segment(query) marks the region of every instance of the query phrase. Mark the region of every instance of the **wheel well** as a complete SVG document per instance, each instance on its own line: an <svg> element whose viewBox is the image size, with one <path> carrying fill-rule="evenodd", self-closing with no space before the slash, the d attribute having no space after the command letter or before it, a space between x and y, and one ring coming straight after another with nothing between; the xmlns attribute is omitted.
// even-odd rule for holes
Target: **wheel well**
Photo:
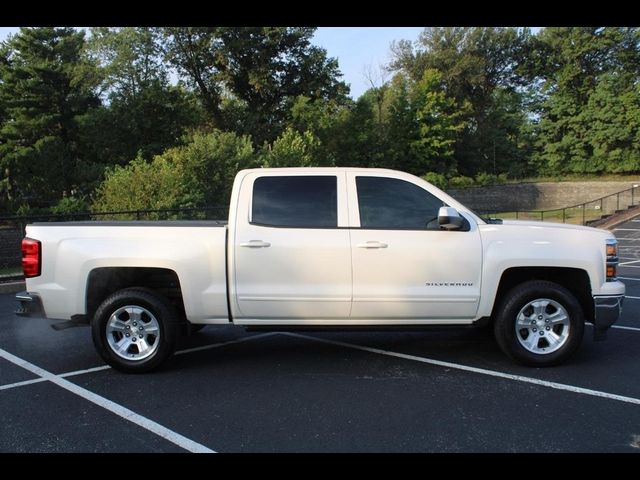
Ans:
<svg viewBox="0 0 640 480"><path fill-rule="evenodd" d="M161 294L171 301L179 315L184 319L185 315L181 289L178 277L175 271L168 269L144 267L106 267L92 270L88 277L86 293L86 319L90 322L99 305L111 294L128 287L143 287L151 289Z"/></svg>
<svg viewBox="0 0 640 480"><path fill-rule="evenodd" d="M568 289L577 299L582 307L585 317L588 322L593 322L594 318L594 307L589 277L586 271L579 269L559 267L514 267L504 271L501 277L492 312L493 317L503 298L511 289L517 285L530 280L545 280L557 283Z"/></svg>

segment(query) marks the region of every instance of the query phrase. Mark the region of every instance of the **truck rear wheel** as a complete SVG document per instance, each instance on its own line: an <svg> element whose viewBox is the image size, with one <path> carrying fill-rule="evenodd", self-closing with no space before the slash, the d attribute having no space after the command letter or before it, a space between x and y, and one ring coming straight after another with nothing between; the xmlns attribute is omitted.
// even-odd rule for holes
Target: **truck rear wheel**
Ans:
<svg viewBox="0 0 640 480"><path fill-rule="evenodd" d="M494 326L495 337L500 347L508 356L521 363L529 366L542 367L557 365L567 360L581 344L584 332L584 314L578 301L570 291L558 284L548 281L534 280L520 284L507 293L498 311Z"/></svg>
<svg viewBox="0 0 640 480"><path fill-rule="evenodd" d="M115 369L129 373L138 373L147 372L156 368L174 353L177 336L177 317L171 304L163 297L152 290L140 288L129 288L113 293L98 307L92 322L92 335L95 347L103 359Z"/></svg>

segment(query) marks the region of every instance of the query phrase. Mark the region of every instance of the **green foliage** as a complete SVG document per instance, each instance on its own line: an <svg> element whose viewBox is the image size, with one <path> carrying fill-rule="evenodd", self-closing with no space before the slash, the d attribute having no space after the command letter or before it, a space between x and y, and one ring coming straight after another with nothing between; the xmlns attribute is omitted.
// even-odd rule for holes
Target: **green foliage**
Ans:
<svg viewBox="0 0 640 480"><path fill-rule="evenodd" d="M418 171L434 170L443 173L457 171L453 158L457 135L465 128L466 124L463 118L469 107L468 103L459 104L455 99L448 96L440 72L433 69L428 69L413 90L413 100L418 128L418 138L409 145L414 154L415 165L409 170Z"/></svg>
<svg viewBox="0 0 640 480"><path fill-rule="evenodd" d="M90 206L85 197L63 197L57 204L51 208L51 213L56 214L69 214L89 212L90 210Z"/></svg>
<svg viewBox="0 0 640 480"><path fill-rule="evenodd" d="M494 174L484 172L480 172L475 178L475 184L481 186L502 184L506 183L507 179L507 175L505 174L496 175Z"/></svg>
<svg viewBox="0 0 640 480"><path fill-rule="evenodd" d="M108 171L104 181L98 189L92 207L94 211L115 211L187 208L206 205L227 205L234 177L238 170L258 166L249 137L241 137L229 132L215 131L209 134L195 134L186 145L170 149L147 163L140 155L125 167L118 166Z"/></svg>
<svg viewBox="0 0 640 480"><path fill-rule="evenodd" d="M592 153L589 163L592 170L603 172L635 172L640 171L640 91L630 74L624 73L601 75L598 84L589 98L583 115L589 134L589 143Z"/></svg>
<svg viewBox="0 0 640 480"><path fill-rule="evenodd" d="M474 179L469 177L463 176L454 176L449 179L449 188L464 188L476 185L475 184Z"/></svg>
<svg viewBox="0 0 640 480"><path fill-rule="evenodd" d="M337 61L311 43L314 27L250 27L92 28L88 39L72 28L26 28L0 45L0 212L44 213L53 204L52 211L77 212L90 197L94 208L110 210L149 209L226 204L235 173L241 168L267 166L342 166L392 168L419 175L441 188L490 184L542 175L559 178L640 172L640 29L636 27L589 27L545 28L535 35L523 28L456 27L426 28L416 43L403 41L393 44L389 81L369 77L371 88L355 101L347 97L348 87L341 81Z"/></svg>
<svg viewBox="0 0 640 480"><path fill-rule="evenodd" d="M164 48L167 60L178 69L198 92L211 121L218 128L229 128L229 120L221 106L226 91L239 101L234 106L243 108L244 120L241 125L235 124L238 133L251 134L256 142L271 141L283 131L291 107L297 97L303 95L313 99L339 99L344 101L348 92L346 85L338 80L339 74L337 60L327 57L324 49L311 45L310 41L315 29L306 27L171 27L162 29L165 40Z"/></svg>
<svg viewBox="0 0 640 480"><path fill-rule="evenodd" d="M542 116L537 133L537 150L533 159L541 173L594 173L639 171L637 144L639 92L637 86L637 79L640 72L640 49L638 45L638 29L611 27L600 28L590 27L546 28L539 36L546 48L546 56L537 67L536 73L545 79L540 90L546 95L541 106Z"/></svg>
<svg viewBox="0 0 640 480"><path fill-rule="evenodd" d="M448 189L448 181L445 175L443 174L432 172L428 172L422 176L423 179L442 190Z"/></svg>
<svg viewBox="0 0 640 480"><path fill-rule="evenodd" d="M526 29L474 27L446 27L442 28L426 28L420 37L417 48L408 42L400 42L392 45L393 58L391 68L416 82L420 82L427 71L438 71L441 78L442 90L446 92L448 98L455 101L456 123L465 125L455 131L455 136L449 140L447 148L455 148L446 164L469 176L481 170L498 172L511 169L515 172L524 171L529 157L522 153L530 141L527 137L528 108L522 96L516 92L526 90L526 80L521 73L532 43L530 32Z"/></svg>
<svg viewBox="0 0 640 480"><path fill-rule="evenodd" d="M319 141L309 130L301 134L288 127L279 138L274 141L272 145L266 145L262 157L262 166L267 167L304 167L319 166L315 158L316 152L319 146Z"/></svg>
<svg viewBox="0 0 640 480"><path fill-rule="evenodd" d="M132 161L125 167L117 166L107 171L105 179L98 189L91 210L98 212L141 210L149 210L192 207L202 201L202 195L190 189L189 180L184 178L187 169L184 162L180 162L181 158L177 158L174 151L170 150L163 155L155 157L151 163L146 162L143 157L138 157Z"/></svg>
<svg viewBox="0 0 640 480"><path fill-rule="evenodd" d="M101 87L108 99L108 107L95 110L82 124L83 141L86 149L98 163L104 165L125 164L139 153L146 159L180 143L181 137L190 129L202 122L202 113L193 94L181 86L170 86L168 66L162 61L160 37L152 28L116 28L98 27L91 29L91 37L86 48L87 54L99 65L102 78Z"/></svg>
<svg viewBox="0 0 640 480"><path fill-rule="evenodd" d="M46 204L56 200L66 193L84 190L84 172L91 168L90 162L80 145L79 125L83 117L100 103L93 90L97 83L92 64L83 57L84 34L69 28L23 28L3 45L0 66L0 111L4 118L0 127L0 193L6 201L30 204Z"/></svg>

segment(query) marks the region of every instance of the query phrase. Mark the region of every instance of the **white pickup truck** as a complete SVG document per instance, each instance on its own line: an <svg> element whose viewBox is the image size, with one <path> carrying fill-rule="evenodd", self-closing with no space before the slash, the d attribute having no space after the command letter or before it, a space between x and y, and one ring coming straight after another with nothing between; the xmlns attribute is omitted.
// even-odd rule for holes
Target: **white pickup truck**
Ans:
<svg viewBox="0 0 640 480"><path fill-rule="evenodd" d="M566 360L580 345L586 322L593 324L595 337L601 339L620 314L626 287L616 279L617 243L613 234L605 230L561 224L484 219L426 181L399 171L349 168L248 169L238 173L233 186L228 223L207 221L38 223L27 226L22 248L27 292L18 294L19 314L90 323L96 349L108 364L122 371L141 372L155 368L172 355L179 333L210 324L234 324L263 329L281 329L341 327L352 328L492 325L500 348L515 360L530 366L550 366Z"/></svg>

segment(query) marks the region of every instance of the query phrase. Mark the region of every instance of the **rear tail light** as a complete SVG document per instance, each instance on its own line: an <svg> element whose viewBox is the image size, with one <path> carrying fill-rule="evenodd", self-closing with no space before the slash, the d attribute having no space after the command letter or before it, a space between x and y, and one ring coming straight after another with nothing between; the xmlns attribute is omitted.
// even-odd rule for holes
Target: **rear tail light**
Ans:
<svg viewBox="0 0 640 480"><path fill-rule="evenodd" d="M616 281L616 274L617 266L619 262L618 255L618 247L616 239L606 239L606 281Z"/></svg>
<svg viewBox="0 0 640 480"><path fill-rule="evenodd" d="M25 278L38 277L41 273L41 241L25 238L22 241L22 265Z"/></svg>

